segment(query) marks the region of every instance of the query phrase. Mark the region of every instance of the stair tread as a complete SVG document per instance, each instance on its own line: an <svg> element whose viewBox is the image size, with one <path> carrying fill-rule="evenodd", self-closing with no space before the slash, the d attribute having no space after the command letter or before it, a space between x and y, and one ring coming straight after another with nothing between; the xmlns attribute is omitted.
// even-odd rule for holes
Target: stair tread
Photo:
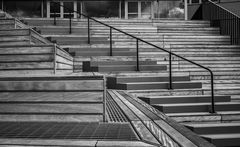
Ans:
<svg viewBox="0 0 240 147"><path fill-rule="evenodd" d="M122 82L117 84L127 84L132 85L130 84L135 85L140 84L138 85L143 84L157 84L168 83L170 82ZM173 85L175 82L176 84L179 83L201 83L199 82L185 81L173 81Z"/></svg>
<svg viewBox="0 0 240 147"><path fill-rule="evenodd" d="M175 96L148 96L143 98L156 99L160 98L158 99L165 98L184 98L193 97L196 98L194 97L199 98L203 98L207 97L207 98L212 96L210 95L175 95L177 96L173 95ZM229 97L227 96L215 95L215 97Z"/></svg>
<svg viewBox="0 0 240 147"><path fill-rule="evenodd" d="M167 106L173 107L176 106L196 106L207 105L211 105L211 103L179 103L175 104L153 104L155 105L168 107ZM236 105L234 104L240 105L240 102L216 102L215 105Z"/></svg>
<svg viewBox="0 0 240 147"><path fill-rule="evenodd" d="M235 133L231 134L218 134L204 135L200 135L205 138L218 139L227 139L236 138L240 140L240 133Z"/></svg>
<svg viewBox="0 0 240 147"><path fill-rule="evenodd" d="M227 123L223 122L225 123L203 123L189 124L185 124L183 125L191 127L204 128L219 127L229 127L240 126L240 122L233 122L235 123L231 122Z"/></svg>

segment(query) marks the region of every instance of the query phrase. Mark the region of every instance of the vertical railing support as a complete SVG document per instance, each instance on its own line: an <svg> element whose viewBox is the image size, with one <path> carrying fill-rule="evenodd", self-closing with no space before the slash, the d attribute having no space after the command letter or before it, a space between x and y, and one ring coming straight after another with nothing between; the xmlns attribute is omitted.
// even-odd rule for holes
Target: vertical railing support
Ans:
<svg viewBox="0 0 240 147"><path fill-rule="evenodd" d="M172 55L170 51L169 53L169 89L173 89L172 84Z"/></svg>
<svg viewBox="0 0 240 147"><path fill-rule="evenodd" d="M72 23L71 12L69 12L69 34L73 33L72 32Z"/></svg>
<svg viewBox="0 0 240 147"><path fill-rule="evenodd" d="M140 40L136 39L136 56L137 68L136 66L137 69L135 70L140 71L139 64L139 41Z"/></svg>
<svg viewBox="0 0 240 147"><path fill-rule="evenodd" d="M211 113L216 113L215 109L215 105L214 94L214 79L213 72L212 71L208 71L210 72L211 80Z"/></svg>
<svg viewBox="0 0 240 147"><path fill-rule="evenodd" d="M53 63L54 61L53 66L54 66L53 69L53 73L56 74L57 67L56 63L57 64L56 58L57 54L57 46L58 45L54 44L54 59Z"/></svg>
<svg viewBox="0 0 240 147"><path fill-rule="evenodd" d="M88 18L88 44L90 44L90 20L88 16L87 20Z"/></svg>
<svg viewBox="0 0 240 147"><path fill-rule="evenodd" d="M110 56L114 55L113 54L112 47L112 28L110 26Z"/></svg>

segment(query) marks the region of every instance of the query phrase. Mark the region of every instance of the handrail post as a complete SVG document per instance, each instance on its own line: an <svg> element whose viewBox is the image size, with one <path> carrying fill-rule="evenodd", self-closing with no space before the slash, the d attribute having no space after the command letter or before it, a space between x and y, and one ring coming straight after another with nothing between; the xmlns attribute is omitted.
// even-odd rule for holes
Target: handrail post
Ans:
<svg viewBox="0 0 240 147"><path fill-rule="evenodd" d="M88 44L90 44L90 20L88 16Z"/></svg>
<svg viewBox="0 0 240 147"><path fill-rule="evenodd" d="M211 77L211 113L216 113L215 110L215 106L214 93L214 80L213 82L214 78L212 71L210 71Z"/></svg>
<svg viewBox="0 0 240 147"><path fill-rule="evenodd" d="M172 86L172 55L170 51L169 53L169 89L173 89Z"/></svg>
<svg viewBox="0 0 240 147"><path fill-rule="evenodd" d="M140 71L139 66L139 41L140 40L136 39L136 55L137 67L137 71Z"/></svg>
<svg viewBox="0 0 240 147"><path fill-rule="evenodd" d="M112 28L110 26L110 56L114 55L113 54L112 47Z"/></svg>
<svg viewBox="0 0 240 147"><path fill-rule="evenodd" d="M71 16L71 12L69 12L69 34L73 33L72 32L72 23Z"/></svg>

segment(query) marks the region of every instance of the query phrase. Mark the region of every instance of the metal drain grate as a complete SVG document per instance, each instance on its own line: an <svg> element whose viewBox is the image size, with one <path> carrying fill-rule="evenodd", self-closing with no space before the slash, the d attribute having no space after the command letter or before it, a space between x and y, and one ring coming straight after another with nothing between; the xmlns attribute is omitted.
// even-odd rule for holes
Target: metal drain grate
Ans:
<svg viewBox="0 0 240 147"><path fill-rule="evenodd" d="M106 110L110 120L108 121L113 122L128 122L128 120L125 115L113 99L110 95L111 94L107 93L106 100L107 106Z"/></svg>
<svg viewBox="0 0 240 147"><path fill-rule="evenodd" d="M27 138L50 139L103 139L120 140L124 140L128 141L139 140L131 127L129 123L73 123L53 122L0 122L0 138Z"/></svg>

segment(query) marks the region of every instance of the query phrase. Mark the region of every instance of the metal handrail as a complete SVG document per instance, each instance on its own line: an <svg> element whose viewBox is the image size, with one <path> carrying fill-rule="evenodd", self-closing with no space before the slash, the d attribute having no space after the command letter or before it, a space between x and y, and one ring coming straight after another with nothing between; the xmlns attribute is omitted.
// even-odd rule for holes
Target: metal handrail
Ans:
<svg viewBox="0 0 240 147"><path fill-rule="evenodd" d="M172 84L172 55L173 55L192 64L196 65L206 70L210 73L211 81L211 108L210 113L215 113L215 108L214 91L214 77L213 73L210 69L195 62L185 58L172 52L158 46L146 41L139 38L121 30L109 25L95 19L91 17L76 11L70 9L56 2L52 1L53 2L58 5L65 8L73 13L76 13L87 18L88 20L88 42L90 45L90 24L89 20L92 20L103 25L110 28L110 36L112 36L112 30L115 30L133 38L136 39L136 44L137 54L136 52L137 60L137 71L139 71L140 70L139 65L139 44L138 46L139 42L140 41L158 49L168 53L169 55L169 89L173 89ZM110 43L112 42L112 37L110 37ZM112 45L110 44L110 49L112 49ZM56 20L56 18L53 19ZM109 52L112 53L112 51ZM71 18L71 15L70 16Z"/></svg>
<svg viewBox="0 0 240 147"><path fill-rule="evenodd" d="M204 20L208 20L211 22L211 26L218 27L220 28L220 33L224 35L230 35L231 39L231 44L235 44L239 45L240 43L240 34L238 30L240 30L240 17L234 13L225 8L220 5L216 3L211 0L206 0L202 5L202 19Z"/></svg>

